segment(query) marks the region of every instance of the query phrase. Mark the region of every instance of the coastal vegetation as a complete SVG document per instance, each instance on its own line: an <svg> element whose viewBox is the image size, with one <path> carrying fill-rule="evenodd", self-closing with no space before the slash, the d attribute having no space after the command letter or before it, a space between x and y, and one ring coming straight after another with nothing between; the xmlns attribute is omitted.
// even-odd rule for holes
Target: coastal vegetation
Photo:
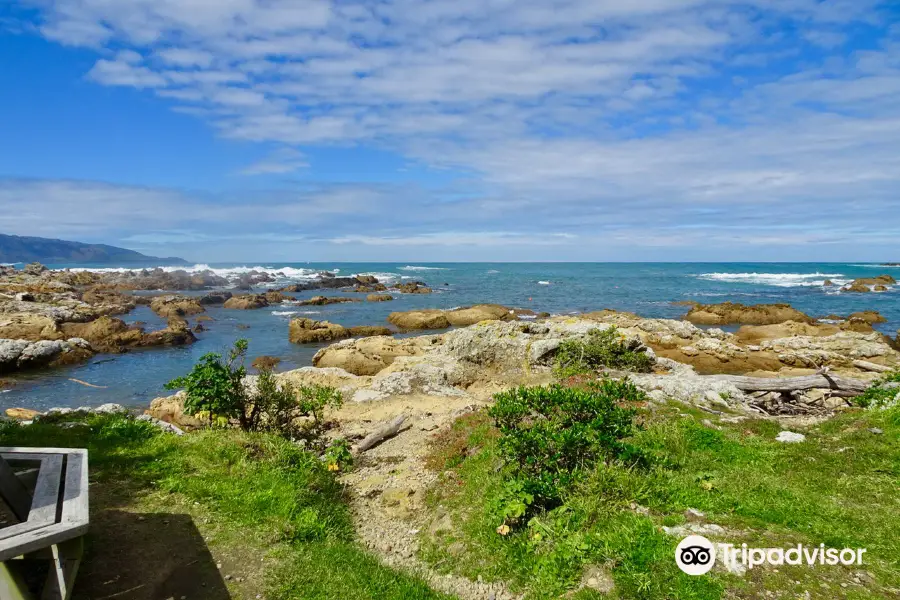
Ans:
<svg viewBox="0 0 900 600"><path fill-rule="evenodd" d="M565 340L560 346L556 354L555 361L556 375L564 377L593 373L602 368L606 368L645 373L651 371L653 360L645 353L646 347L629 340L618 333L615 326L604 330L592 329L584 339Z"/></svg>

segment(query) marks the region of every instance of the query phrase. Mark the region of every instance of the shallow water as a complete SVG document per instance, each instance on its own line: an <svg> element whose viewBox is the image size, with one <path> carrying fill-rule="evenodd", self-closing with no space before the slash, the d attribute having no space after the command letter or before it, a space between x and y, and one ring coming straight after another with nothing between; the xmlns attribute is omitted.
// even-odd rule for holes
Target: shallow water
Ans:
<svg viewBox="0 0 900 600"><path fill-rule="evenodd" d="M609 308L634 312L645 317L679 318L687 309L671 302L690 299L706 303L729 301L747 304L786 302L814 316L843 315L862 310L879 310L890 322L876 326L892 336L900 326L900 285L880 294L844 294L820 285L827 278L839 285L852 279L890 273L900 279L900 268L860 264L794 263L463 263L444 264L354 263L249 263L245 265L208 265L224 276L256 268L286 274L272 288L304 280L320 270L339 271L340 276L367 272L391 281L425 280L436 292L429 295L396 294L393 302L370 303L366 302L304 307L287 304L249 311L209 308L207 314L216 321L203 323L209 331L197 334L198 343L182 348L140 350L119 355L98 355L84 365L34 372L13 377L17 385L0 393L0 409L16 406L45 409L56 406L74 407L112 402L143 408L156 396L167 394L164 382L187 372L203 353L225 350L235 338L244 337L250 341L249 356L270 355L282 358L279 371L310 365L312 357L321 345L298 345L287 342L289 319L301 316L348 325L384 324L389 312L425 308L446 308L488 302L560 314ZM163 327L166 323L144 306L122 318L129 322L145 321L148 330ZM299 299L320 295L355 295L336 290L294 294ZM72 381L72 377L106 389L90 388Z"/></svg>

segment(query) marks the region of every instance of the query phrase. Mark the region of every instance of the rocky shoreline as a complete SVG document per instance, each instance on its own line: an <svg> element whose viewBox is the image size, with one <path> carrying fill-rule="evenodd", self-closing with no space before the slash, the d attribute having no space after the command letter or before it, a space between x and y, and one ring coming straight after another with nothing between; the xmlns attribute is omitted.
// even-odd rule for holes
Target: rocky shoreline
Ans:
<svg viewBox="0 0 900 600"><path fill-rule="evenodd" d="M685 303L685 320L643 318L634 314L607 310L573 316L555 316L491 303L447 310L431 309L392 312L386 320L391 325L349 326L303 318L292 319L285 334L293 343L333 343L315 353L312 366L281 373L280 377L302 382L326 383L344 391L347 398L360 402L396 397L461 398L480 402L504 386L550 381L553 355L563 341L584 338L591 331L615 327L619 334L654 357L655 371L650 374L633 374L634 380L652 394L694 403L712 402L712 397L728 397L731 404L745 405L756 399L714 375L745 375L755 377L803 376L827 370L838 375L864 380L876 378L878 370L899 367L898 341L876 331L872 325L885 320L874 311L814 318L786 304L743 305L734 303L704 304ZM21 272L5 267L0 275L0 373L76 363L99 353L123 353L133 348L190 345L203 330L208 306L250 311L283 302L305 305L387 300L389 288L372 276L342 277L323 272L317 281L255 293L211 289L220 282L214 274L194 274L187 280L176 271L94 273L85 271L51 271L40 265L28 265ZM844 401L830 389L811 389L777 400L835 408ZM166 328L149 332L118 318L143 304L167 322ZM186 427L172 397L155 399L151 415ZM358 293L360 297L315 297L302 301L290 295L312 286ZM206 295L137 295L133 292L175 285L207 290ZM394 286L393 292L418 294L428 287L420 281ZM396 339L393 333L450 329L450 331ZM732 333L716 326L740 326Z"/></svg>

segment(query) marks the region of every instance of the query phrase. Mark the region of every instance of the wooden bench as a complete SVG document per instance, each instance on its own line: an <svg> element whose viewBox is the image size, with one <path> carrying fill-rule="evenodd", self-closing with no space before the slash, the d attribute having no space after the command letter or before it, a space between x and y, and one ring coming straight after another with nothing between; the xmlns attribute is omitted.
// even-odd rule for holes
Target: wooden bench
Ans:
<svg viewBox="0 0 900 600"><path fill-rule="evenodd" d="M0 447L0 496L9 509L14 523L0 528L0 599L5 600L68 600L83 552L83 537L88 529L88 455L86 449L46 448L12 448ZM26 580L21 567L29 561L35 560L49 561L50 568L39 595L35 595L28 589L35 584Z"/></svg>

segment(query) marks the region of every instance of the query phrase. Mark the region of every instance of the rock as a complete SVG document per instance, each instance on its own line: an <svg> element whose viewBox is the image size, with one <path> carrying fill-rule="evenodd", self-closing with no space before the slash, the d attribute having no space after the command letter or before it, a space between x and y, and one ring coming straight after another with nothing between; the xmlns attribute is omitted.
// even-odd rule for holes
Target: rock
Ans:
<svg viewBox="0 0 900 600"><path fill-rule="evenodd" d="M145 414L155 419L176 425L182 428L192 429L204 426L206 422L189 415L184 412L184 402L186 395L185 391L181 391L172 396L166 397L158 397L151 402L149 409L145 411Z"/></svg>
<svg viewBox="0 0 900 600"><path fill-rule="evenodd" d="M357 275L356 279L360 284L365 285L372 285L380 283L377 278L371 275Z"/></svg>
<svg viewBox="0 0 900 600"><path fill-rule="evenodd" d="M881 435L885 432L882 429L873 427L868 429L869 432L875 435Z"/></svg>
<svg viewBox="0 0 900 600"><path fill-rule="evenodd" d="M830 279L826 279L823 283L823 286L826 287L834 286L835 285Z"/></svg>
<svg viewBox="0 0 900 600"><path fill-rule="evenodd" d="M517 320L516 313L511 309L504 306L492 304L483 304L470 307L447 311L445 315L450 324L454 326L469 326L484 321L492 321L496 320L507 321L512 321Z"/></svg>
<svg viewBox="0 0 900 600"><path fill-rule="evenodd" d="M217 291L215 292L211 292L203 296L199 300L200 305L212 305L223 304L233 296L231 292L225 291Z"/></svg>
<svg viewBox="0 0 900 600"><path fill-rule="evenodd" d="M388 317L388 321L401 329L408 330L441 329L450 327L450 322L443 311L435 309L425 310L399 312L393 312Z"/></svg>
<svg viewBox="0 0 900 600"><path fill-rule="evenodd" d="M323 296L316 296L308 300L302 301L298 303L301 306L320 306L340 303L359 302L359 300L355 298L341 297L334 297L330 298Z"/></svg>
<svg viewBox="0 0 900 600"><path fill-rule="evenodd" d="M849 285L842 288L841 287L841 291L846 292L863 293L867 293L871 292L871 288L867 285L862 283L854 282Z"/></svg>
<svg viewBox="0 0 900 600"><path fill-rule="evenodd" d="M305 318L299 318L297 319L292 319L289 326L289 341L293 343L311 343L332 341L350 337L350 332L343 326L325 321L317 321Z"/></svg>
<svg viewBox="0 0 900 600"><path fill-rule="evenodd" d="M697 522L701 522L705 520L706 516L703 512L693 508L687 508L684 513L685 518L689 521Z"/></svg>
<svg viewBox="0 0 900 600"><path fill-rule="evenodd" d="M197 299L183 296L162 296L151 299L150 307L152 311L164 318L188 316L205 312L204 308Z"/></svg>
<svg viewBox="0 0 900 600"><path fill-rule="evenodd" d="M41 415L40 412L32 409L20 408L10 408L5 411L7 417L17 420L32 420Z"/></svg>
<svg viewBox="0 0 900 600"><path fill-rule="evenodd" d="M888 291L889 288L884 285L876 285L872 288L874 292L884 292Z"/></svg>
<svg viewBox="0 0 900 600"><path fill-rule="evenodd" d="M93 412L100 414L123 414L128 413L128 409L123 406L119 404L113 403L106 403L94 409L93 408Z"/></svg>
<svg viewBox="0 0 900 600"><path fill-rule="evenodd" d="M270 304L278 304L283 302L289 298L282 293L277 291L269 291L264 294L266 301Z"/></svg>
<svg viewBox="0 0 900 600"><path fill-rule="evenodd" d="M870 278L859 278L854 280L853 284L874 285L895 285L897 282L890 274L884 274Z"/></svg>
<svg viewBox="0 0 900 600"><path fill-rule="evenodd" d="M371 337L344 341L320 350L313 358L313 364L317 367L336 367L353 374L363 376L376 374L392 364L397 357L404 356L415 356L423 353L423 347L421 342L414 339L396 339L388 337Z"/></svg>
<svg viewBox="0 0 900 600"><path fill-rule="evenodd" d="M84 340L42 340L36 341L0 339L0 373L46 366L69 364L87 359L92 355L91 350L83 346Z"/></svg>
<svg viewBox="0 0 900 600"><path fill-rule="evenodd" d="M887 322L887 319L878 312L869 310L871 311L863 311L851 313L846 320L858 319L870 324L881 323Z"/></svg>
<svg viewBox="0 0 900 600"><path fill-rule="evenodd" d="M775 440L779 442L786 443L797 443L805 441L805 435L789 431L782 431L776 436Z"/></svg>
<svg viewBox="0 0 900 600"><path fill-rule="evenodd" d="M203 326L202 323L197 323L191 330L195 333L201 333L205 331L206 331L206 327Z"/></svg>
<svg viewBox="0 0 900 600"><path fill-rule="evenodd" d="M761 325L781 323L787 321L792 321L804 323L813 323L814 319L786 304L771 304L745 305L737 303L726 302L721 304L697 305L691 308L684 318L693 323L705 325L716 325L739 324Z"/></svg>
<svg viewBox="0 0 900 600"><path fill-rule="evenodd" d="M23 273L29 275L39 276L44 272L48 271L48 268L42 264L38 262L33 262L24 266L22 270Z"/></svg>
<svg viewBox="0 0 900 600"><path fill-rule="evenodd" d="M198 323L201 322L210 322L216 320L211 317L207 315L201 315L195 318Z"/></svg>
<svg viewBox="0 0 900 600"><path fill-rule="evenodd" d="M244 295L231 298L224 302L224 308L231 309L249 310L267 307L269 303L265 295Z"/></svg>
<svg viewBox="0 0 900 600"><path fill-rule="evenodd" d="M357 326L349 328L350 337L360 337L383 336L390 336L394 334L394 331L386 327L380 326Z"/></svg>
<svg viewBox="0 0 900 600"><path fill-rule="evenodd" d="M14 300L21 302L35 302L36 300L34 294L26 292L22 292L14 295Z"/></svg>
<svg viewBox="0 0 900 600"><path fill-rule="evenodd" d="M393 296L386 294L369 294L367 297L367 301L372 302L380 302L391 301L394 299Z"/></svg>
<svg viewBox="0 0 900 600"><path fill-rule="evenodd" d="M280 358L271 356L259 356L253 360L252 367L258 370L262 370L266 369L270 370L274 370L280 362L282 360Z"/></svg>
<svg viewBox="0 0 900 600"><path fill-rule="evenodd" d="M409 282L399 284L393 287L398 291L402 293L415 294L429 294L433 291L422 282Z"/></svg>
<svg viewBox="0 0 900 600"><path fill-rule="evenodd" d="M591 565L586 568L581 579L581 587L591 589L601 594L606 595L611 594L615 588L614 580L609 569L605 567L596 565Z"/></svg>

